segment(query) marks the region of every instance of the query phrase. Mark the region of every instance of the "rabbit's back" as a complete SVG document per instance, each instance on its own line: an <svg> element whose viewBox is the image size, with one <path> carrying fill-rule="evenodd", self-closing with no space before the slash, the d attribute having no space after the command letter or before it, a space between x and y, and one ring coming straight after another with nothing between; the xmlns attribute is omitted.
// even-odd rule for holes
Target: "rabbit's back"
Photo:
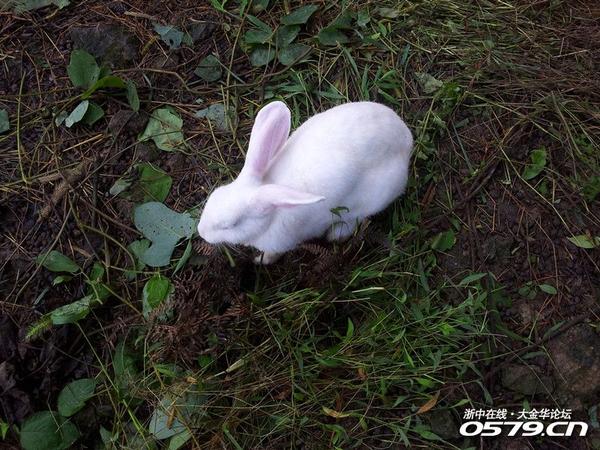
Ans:
<svg viewBox="0 0 600 450"><path fill-rule="evenodd" d="M283 184L323 195L331 207L344 206L348 208L366 207L363 199L379 192L378 198L386 204L402 193L405 185L412 144L412 135L407 127L394 111L383 105L370 102L359 102L340 105L312 117L304 123L291 135L281 152L273 162L266 176L268 182ZM379 202L371 198L371 204ZM380 210L379 205L373 205L375 209ZM353 204L339 204L344 202Z"/></svg>

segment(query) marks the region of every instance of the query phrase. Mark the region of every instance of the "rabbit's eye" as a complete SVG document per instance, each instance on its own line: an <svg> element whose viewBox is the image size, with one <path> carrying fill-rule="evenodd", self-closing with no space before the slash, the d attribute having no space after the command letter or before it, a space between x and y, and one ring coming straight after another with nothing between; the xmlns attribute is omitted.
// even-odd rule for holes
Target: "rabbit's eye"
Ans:
<svg viewBox="0 0 600 450"><path fill-rule="evenodd" d="M233 222L223 222L219 224L219 228L223 230L226 230L231 229L235 227L240 223L240 219L237 220Z"/></svg>

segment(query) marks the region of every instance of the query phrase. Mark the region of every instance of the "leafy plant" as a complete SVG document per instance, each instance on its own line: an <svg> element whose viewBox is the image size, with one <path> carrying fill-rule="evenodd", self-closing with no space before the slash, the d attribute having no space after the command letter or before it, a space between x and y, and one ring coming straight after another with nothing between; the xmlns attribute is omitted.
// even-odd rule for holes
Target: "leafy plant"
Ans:
<svg viewBox="0 0 600 450"><path fill-rule="evenodd" d="M587 249L592 249L600 246L600 236L591 236L583 234L581 235L574 236L566 238L573 244L580 248Z"/></svg>
<svg viewBox="0 0 600 450"><path fill-rule="evenodd" d="M437 79L431 75L427 73L415 72L415 76L421 88L425 94L431 94L437 91L443 86L443 82Z"/></svg>
<svg viewBox="0 0 600 450"><path fill-rule="evenodd" d="M71 53L70 62L67 68L67 73L73 85L76 87L87 89L94 85L98 81L101 71L95 60L95 58L84 50L75 50Z"/></svg>
<svg viewBox="0 0 600 450"><path fill-rule="evenodd" d="M83 123L87 125L92 125L104 116L104 111L102 107L88 99L97 91L101 89L112 88L117 89L126 90L126 95L130 105L134 111L139 111L139 99L135 85L132 81L125 82L120 78L110 74L110 70L105 67L99 67L93 56L83 50L74 50L71 54L70 60L67 70L68 74L73 86L84 89L84 91L80 96L81 102L68 114L57 117L56 124L60 125L64 119L65 126L70 127L79 122Z"/></svg>
<svg viewBox="0 0 600 450"><path fill-rule="evenodd" d="M83 379L79 379L69 383L63 388L59 394L57 402L58 411L62 417L70 417L83 408L88 400L93 397L97 382L92 378L85 378Z"/></svg>
<svg viewBox="0 0 600 450"><path fill-rule="evenodd" d="M62 450L70 448L79 437L79 432L73 423L68 419L84 407L86 402L93 396L96 386L96 379L84 378L68 383L59 394L57 403L58 407L58 414L53 411L44 411L35 413L24 421L20 431L20 443L24 450Z"/></svg>
<svg viewBox="0 0 600 450"><path fill-rule="evenodd" d="M60 325L74 323L86 317L94 306L102 304L111 294L109 289L102 281L106 269L98 263L94 263L90 272L86 278L87 290L87 295L80 299L57 308L49 313L44 315L30 327L25 338L28 340L34 339L53 325ZM52 251L48 253L39 255L37 259L40 264L52 271L59 272L66 272L75 274L81 271L80 267L69 258L57 251ZM54 279L54 285L70 280L72 278L62 275Z"/></svg>
<svg viewBox="0 0 600 450"><path fill-rule="evenodd" d="M112 195L119 195L132 201L137 202L143 202L156 201L163 202L167 197L172 185L172 178L162 170L149 163L140 163L135 166L138 173L138 178L134 181L131 177L119 178L113 185L108 192Z"/></svg>
<svg viewBox="0 0 600 450"><path fill-rule="evenodd" d="M166 277L157 274L147 281L143 289L142 301L144 318L148 319L150 313L164 302L170 294L172 290L172 286L170 282Z"/></svg>
<svg viewBox="0 0 600 450"><path fill-rule="evenodd" d="M133 384L138 374L138 368L135 354L127 345L125 341L120 341L116 346L112 359L112 363L115 382L119 392L118 393L125 396L128 392L127 387Z"/></svg>
<svg viewBox="0 0 600 450"><path fill-rule="evenodd" d="M58 9L62 9L70 4L70 0L8 0L4 8L0 8L0 10L12 8L15 14L20 14L24 12L31 11L52 5L58 6Z"/></svg>
<svg viewBox="0 0 600 450"><path fill-rule="evenodd" d="M5 132L9 130L10 128L8 113L5 109L0 109L0 134Z"/></svg>
<svg viewBox="0 0 600 450"><path fill-rule="evenodd" d="M4 421L5 420L0 419L0 439L5 439L7 433L10 427L9 424Z"/></svg>
<svg viewBox="0 0 600 450"><path fill-rule="evenodd" d="M311 51L311 47L304 44L294 43L301 29L301 26L305 25L313 14L318 9L318 5L305 5L293 11L280 19L281 25L274 31L270 26L253 16L248 17L254 27L247 31L244 36L244 41L250 48L250 61L253 66L261 67L268 64L277 57L279 62L284 65L288 66L293 64L301 59Z"/></svg>
<svg viewBox="0 0 600 450"><path fill-rule="evenodd" d="M454 230L450 230L438 234L431 240L431 248L438 251L443 252L449 250L453 247L456 242L456 236Z"/></svg>
<svg viewBox="0 0 600 450"><path fill-rule="evenodd" d="M152 139L157 147L164 151L174 151L184 144L184 137L182 131L183 121L176 112L169 108L160 108L153 112L144 131L139 137L140 142Z"/></svg>
<svg viewBox="0 0 600 450"><path fill-rule="evenodd" d="M182 43L189 45L193 43L190 35L181 31L175 27L171 25L162 25L155 23L153 25L155 30L160 36L162 41L166 43L171 50L176 49L180 47Z"/></svg>
<svg viewBox="0 0 600 450"><path fill-rule="evenodd" d="M195 392L185 392L180 385L171 386L171 392L167 393L160 401L154 410L149 422L148 429L154 438L161 440L172 438L169 443L169 448L182 445L191 437L188 430L189 424L192 420L197 420L206 413L203 407L205 397Z"/></svg>
<svg viewBox="0 0 600 450"><path fill-rule="evenodd" d="M344 31L353 30L353 23L355 16L351 11L347 10L342 13L328 25L320 30L317 36L317 38L320 44L326 46L336 46L340 44L348 43L350 40Z"/></svg>
<svg viewBox="0 0 600 450"><path fill-rule="evenodd" d="M532 151L530 155L530 163L526 165L522 175L525 180L529 180L534 178L538 176L546 166L547 158L547 153L545 148L539 148Z"/></svg>
<svg viewBox="0 0 600 450"><path fill-rule="evenodd" d="M60 252L55 250L53 250L47 253L41 254L37 257L36 262L40 265L53 272L66 272L74 274L81 270L79 266L71 259Z"/></svg>
<svg viewBox="0 0 600 450"><path fill-rule="evenodd" d="M20 431L20 443L24 450L62 450L70 448L79 437L79 432L73 423L53 411L43 411L34 414L25 420Z"/></svg>
<svg viewBox="0 0 600 450"><path fill-rule="evenodd" d="M188 213L178 213L170 209L161 203L155 202L148 202L136 207L134 211L134 223L137 228L151 243L150 247L140 254L140 260L149 266L154 267L160 267L168 265L174 249L178 242L182 239L191 237L194 231L195 225L195 221Z"/></svg>
<svg viewBox="0 0 600 450"><path fill-rule="evenodd" d="M194 115L198 118L207 118L219 131L229 131L229 121L235 129L237 121L235 115L231 111L227 112L224 105L221 103L216 103L197 111Z"/></svg>
<svg viewBox="0 0 600 450"><path fill-rule="evenodd" d="M220 63L217 57L213 55L209 55L202 60L200 62L194 73L205 81L208 82L212 82L216 81L220 79L222 75L222 68Z"/></svg>
<svg viewBox="0 0 600 450"><path fill-rule="evenodd" d="M127 248L131 252L135 259L134 266L130 270L126 271L126 275L129 280L135 278L135 273L143 270L147 266L142 260L142 256L149 247L150 245L150 241L146 239L142 239L140 240L136 240L129 244Z"/></svg>
<svg viewBox="0 0 600 450"><path fill-rule="evenodd" d="M306 5L296 9L289 14L281 18L281 23L285 25L301 25L306 24L309 19L318 9L318 5Z"/></svg>

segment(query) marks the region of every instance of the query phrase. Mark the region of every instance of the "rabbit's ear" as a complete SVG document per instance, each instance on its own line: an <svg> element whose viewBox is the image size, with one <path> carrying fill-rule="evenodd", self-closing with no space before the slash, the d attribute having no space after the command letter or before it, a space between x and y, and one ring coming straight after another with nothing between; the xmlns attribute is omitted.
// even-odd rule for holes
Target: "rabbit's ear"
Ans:
<svg viewBox="0 0 600 450"><path fill-rule="evenodd" d="M290 207L313 204L321 201L326 198L316 195L284 186L275 184L266 184L259 187L253 197L253 204L260 212L265 213L277 207Z"/></svg>
<svg viewBox="0 0 600 450"><path fill-rule="evenodd" d="M265 174L271 161L283 146L289 135L291 123L291 115L289 110L283 102L275 101L267 105L260 110L256 118L253 126L244 168L247 171L252 175L260 178Z"/></svg>

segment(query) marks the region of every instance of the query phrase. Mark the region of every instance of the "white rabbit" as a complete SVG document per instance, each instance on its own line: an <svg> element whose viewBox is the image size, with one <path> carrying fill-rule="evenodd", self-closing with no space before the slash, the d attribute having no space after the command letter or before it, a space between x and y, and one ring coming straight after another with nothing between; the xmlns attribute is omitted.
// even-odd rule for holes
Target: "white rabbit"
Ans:
<svg viewBox="0 0 600 450"><path fill-rule="evenodd" d="M266 265L273 262L283 253L291 250L304 241L327 234L329 240L344 240L351 236L357 225L366 218L382 210L403 193L407 183L409 164L413 141L410 130L393 110L381 104L370 102L360 102L343 104L311 117L288 138L290 130L290 111L283 102L275 101L262 108L255 119L244 166L238 177L230 184L218 188L208 197L198 225L198 232L203 239L212 244L227 243L251 246L265 253L255 261Z"/></svg>

